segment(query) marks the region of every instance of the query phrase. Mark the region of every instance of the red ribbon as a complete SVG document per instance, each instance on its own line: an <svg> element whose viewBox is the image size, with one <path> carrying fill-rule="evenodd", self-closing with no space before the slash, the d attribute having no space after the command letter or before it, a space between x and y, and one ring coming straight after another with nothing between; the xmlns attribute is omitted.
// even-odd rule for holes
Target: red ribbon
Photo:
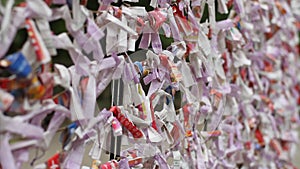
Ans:
<svg viewBox="0 0 300 169"><path fill-rule="evenodd" d="M264 145L265 144L264 141L263 136L260 130L258 128L255 132L255 136L257 140L260 145Z"/></svg>
<svg viewBox="0 0 300 169"><path fill-rule="evenodd" d="M134 138L139 138L143 137L143 133L127 118L122 114L120 109L116 106L114 106L110 108L110 110L120 123L132 134Z"/></svg>

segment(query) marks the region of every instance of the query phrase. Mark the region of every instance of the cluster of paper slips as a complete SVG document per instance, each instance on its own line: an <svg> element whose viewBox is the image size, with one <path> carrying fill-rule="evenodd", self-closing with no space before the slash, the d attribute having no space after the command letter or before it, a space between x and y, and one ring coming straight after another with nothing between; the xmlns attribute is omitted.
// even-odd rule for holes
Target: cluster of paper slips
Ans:
<svg viewBox="0 0 300 169"><path fill-rule="evenodd" d="M16 5L14 0L0 1L0 169L18 169L29 162L34 169L117 169L160 168L164 169L197 168L296 168L292 162L298 140L300 93L300 50L299 41L300 19L300 3L295 0L153 0L141 3L137 0L99 0L99 9L94 11L87 8L88 0L30 0ZM43 163L37 164L38 154L33 160L29 154L32 149L47 152L52 142L58 142L60 151ZM18 31L23 29L27 31L26 41L18 51L9 52ZM99 107L108 107L97 100L104 91L112 88L111 98L104 98L112 101L111 108L99 110ZM53 58L65 59L58 50L66 50L72 61L72 66L67 66L53 62ZM110 151L112 146L117 146L120 152L111 161L101 161L101 155ZM62 19L66 30L58 34L53 33L50 23ZM87 145L93 145L88 154L92 162L89 166L82 164ZM117 145L113 143L114 136L122 139ZM215 19L221 14L228 17L223 20ZM54 139L57 132L61 132L59 141ZM114 80L119 85L110 85Z"/></svg>

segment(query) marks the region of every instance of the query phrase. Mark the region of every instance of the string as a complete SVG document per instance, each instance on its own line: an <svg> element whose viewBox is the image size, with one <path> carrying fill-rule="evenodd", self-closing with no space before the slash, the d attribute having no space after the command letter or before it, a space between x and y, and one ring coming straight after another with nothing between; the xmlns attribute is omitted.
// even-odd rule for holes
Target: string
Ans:
<svg viewBox="0 0 300 169"><path fill-rule="evenodd" d="M30 165L33 166L34 166L34 163L38 160L42 158L45 154L45 152L46 151L42 150L42 153L39 157L38 154L38 150L40 149L36 148L35 158L31 161Z"/></svg>

